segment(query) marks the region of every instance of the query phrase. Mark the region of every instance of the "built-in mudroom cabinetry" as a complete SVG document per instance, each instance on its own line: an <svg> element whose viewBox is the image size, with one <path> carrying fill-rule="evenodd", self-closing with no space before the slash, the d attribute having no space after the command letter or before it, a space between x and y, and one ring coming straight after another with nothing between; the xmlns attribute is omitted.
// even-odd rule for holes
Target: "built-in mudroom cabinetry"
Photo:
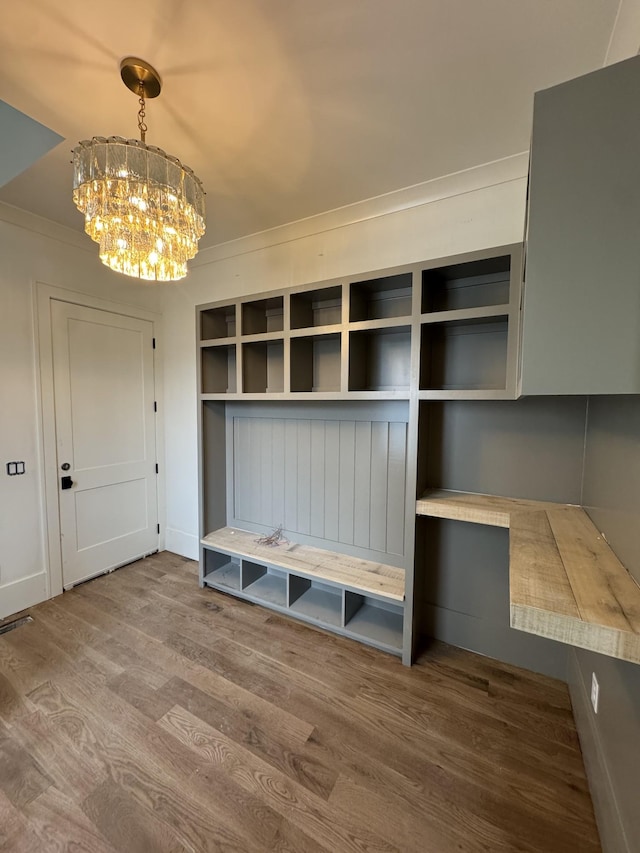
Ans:
<svg viewBox="0 0 640 853"><path fill-rule="evenodd" d="M401 656L409 663L415 643L423 603L414 601L414 565L417 483L424 479L425 446L418 443L428 402L512 400L516 392L521 266L520 245L379 271L197 307L197 317L201 490L201 582ZM275 545L268 539L276 530L281 535Z"/></svg>

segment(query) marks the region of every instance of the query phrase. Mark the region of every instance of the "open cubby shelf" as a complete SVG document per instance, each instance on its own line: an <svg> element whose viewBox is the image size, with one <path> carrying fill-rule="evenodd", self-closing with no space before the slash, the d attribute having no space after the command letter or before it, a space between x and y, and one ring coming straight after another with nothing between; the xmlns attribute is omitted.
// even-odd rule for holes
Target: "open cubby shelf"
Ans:
<svg viewBox="0 0 640 853"><path fill-rule="evenodd" d="M411 326L393 326L375 330L357 331L350 332L349 347L349 391L376 391L409 389L411 357Z"/></svg>
<svg viewBox="0 0 640 853"><path fill-rule="evenodd" d="M200 351L201 363L201 380L202 392L206 394L221 394L236 393L237 389L236 364L236 344L202 347Z"/></svg>
<svg viewBox="0 0 640 853"><path fill-rule="evenodd" d="M291 343L291 371L290 386L291 392L317 391L322 392L339 392L341 385L341 333L292 338Z"/></svg>
<svg viewBox="0 0 640 853"><path fill-rule="evenodd" d="M260 544L258 534L231 528L222 528L203 537L203 584L228 592L286 613L307 622L325 627L392 653L400 654L402 650L404 595L404 570L304 545L290 544L274 547Z"/></svg>
<svg viewBox="0 0 640 853"><path fill-rule="evenodd" d="M338 325L342 323L342 287L338 285L294 293L290 295L291 330L325 326Z"/></svg>
<svg viewBox="0 0 640 853"><path fill-rule="evenodd" d="M236 333L236 306L233 304L203 310L200 315L200 335L201 341L234 337Z"/></svg>
<svg viewBox="0 0 640 853"><path fill-rule="evenodd" d="M243 391L247 393L278 393L284 391L284 344L282 340L256 342L242 343L243 370L242 371Z"/></svg>
<svg viewBox="0 0 640 853"><path fill-rule="evenodd" d="M422 274L421 313L441 312L501 305L509 302L511 258L508 254L499 257L483 259L424 270Z"/></svg>
<svg viewBox="0 0 640 853"><path fill-rule="evenodd" d="M397 317L409 317L412 312L412 272L406 272L393 275L388 275L364 281L354 282L350 284L350 305L349 318L351 322Z"/></svg>
<svg viewBox="0 0 640 853"><path fill-rule="evenodd" d="M493 390L500 391L506 389L507 377L508 330L509 315L501 317L478 318L423 325L421 331L420 390Z"/></svg>
<svg viewBox="0 0 640 853"><path fill-rule="evenodd" d="M273 296L242 303L241 309L242 313L241 335L248 335L283 331L284 325L283 315L284 309L284 296Z"/></svg>

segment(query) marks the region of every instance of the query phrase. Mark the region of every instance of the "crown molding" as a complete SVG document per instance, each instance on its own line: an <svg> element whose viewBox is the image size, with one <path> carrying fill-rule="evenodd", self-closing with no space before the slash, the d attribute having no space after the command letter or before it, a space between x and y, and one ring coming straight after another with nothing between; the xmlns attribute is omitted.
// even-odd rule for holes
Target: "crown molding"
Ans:
<svg viewBox="0 0 640 853"><path fill-rule="evenodd" d="M88 252L94 251L94 245L88 236L78 231L4 202L0 202L0 221L16 226L43 236Z"/></svg>
<svg viewBox="0 0 640 853"><path fill-rule="evenodd" d="M321 233L345 227L364 221L385 216L499 184L521 179L528 175L529 152L525 151L508 157L348 205L240 238L203 249L190 264L190 268L197 268L236 256L253 252Z"/></svg>

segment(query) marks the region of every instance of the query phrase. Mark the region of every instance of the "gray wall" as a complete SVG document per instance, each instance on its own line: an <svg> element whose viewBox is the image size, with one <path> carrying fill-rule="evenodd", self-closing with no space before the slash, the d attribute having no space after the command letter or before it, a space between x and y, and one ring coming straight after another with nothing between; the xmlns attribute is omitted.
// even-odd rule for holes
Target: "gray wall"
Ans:
<svg viewBox="0 0 640 853"><path fill-rule="evenodd" d="M541 397L507 401L455 401L421 404L420 417L419 489L431 487L567 503L580 503L586 408L586 397Z"/></svg>
<svg viewBox="0 0 640 853"><path fill-rule="evenodd" d="M418 474L419 492L431 487L580 504L587 398L542 397L508 401L455 401L421 403ZM417 519L416 584L421 602L421 627L423 634L561 679L566 679L568 646L509 628L508 530L473 524L432 519Z"/></svg>
<svg viewBox="0 0 640 853"><path fill-rule="evenodd" d="M573 704L605 853L636 853L640 848L640 666L575 649L571 654L570 683ZM593 397L589 402L585 463L583 502L591 517L627 568L640 580L640 396L624 397ZM596 716L591 709L589 694L593 671L600 684L599 710Z"/></svg>

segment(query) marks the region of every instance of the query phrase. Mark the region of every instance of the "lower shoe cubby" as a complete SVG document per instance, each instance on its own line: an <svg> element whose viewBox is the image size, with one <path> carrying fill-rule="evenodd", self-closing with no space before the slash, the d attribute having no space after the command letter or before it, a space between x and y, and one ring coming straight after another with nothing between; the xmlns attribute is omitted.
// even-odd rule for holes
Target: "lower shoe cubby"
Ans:
<svg viewBox="0 0 640 853"><path fill-rule="evenodd" d="M389 651L398 652L402 651L403 635L403 606L344 590L344 611L343 622L346 632L366 642Z"/></svg>
<svg viewBox="0 0 640 853"><path fill-rule="evenodd" d="M284 568L205 547L203 548L204 584L270 608L394 654L401 654L403 639L403 604L347 588L337 583L303 575Z"/></svg>
<svg viewBox="0 0 640 853"><path fill-rule="evenodd" d="M287 603L287 573L283 571L272 568L247 560L242 560L241 574L242 590L253 599L272 605L285 608Z"/></svg>
<svg viewBox="0 0 640 853"><path fill-rule="evenodd" d="M294 575L289 575L289 608L292 613L321 624L325 624L334 627L342 627L343 590L333 586Z"/></svg>
<svg viewBox="0 0 640 853"><path fill-rule="evenodd" d="M240 574L241 570L240 559L231 556L227 554L208 549L204 549L203 555L204 575L203 581L207 585L230 590L239 591L241 587Z"/></svg>

